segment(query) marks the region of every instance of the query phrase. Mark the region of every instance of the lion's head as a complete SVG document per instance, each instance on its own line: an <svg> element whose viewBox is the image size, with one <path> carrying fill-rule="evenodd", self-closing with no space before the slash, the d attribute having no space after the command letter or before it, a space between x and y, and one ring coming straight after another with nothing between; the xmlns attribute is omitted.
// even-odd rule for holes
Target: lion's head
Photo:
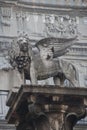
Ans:
<svg viewBox="0 0 87 130"><path fill-rule="evenodd" d="M29 51L28 50L29 45L28 47L29 43L29 38L24 36L25 37L20 37L17 39L17 43L19 47L20 51L21 52L25 53Z"/></svg>
<svg viewBox="0 0 87 130"><path fill-rule="evenodd" d="M30 46L29 42L29 38L25 36L20 36L22 37L18 37L12 44L12 47L11 47L9 55L10 57L10 62L13 67L17 67L20 72L26 68L29 64L31 60L28 52L29 50L29 44Z"/></svg>

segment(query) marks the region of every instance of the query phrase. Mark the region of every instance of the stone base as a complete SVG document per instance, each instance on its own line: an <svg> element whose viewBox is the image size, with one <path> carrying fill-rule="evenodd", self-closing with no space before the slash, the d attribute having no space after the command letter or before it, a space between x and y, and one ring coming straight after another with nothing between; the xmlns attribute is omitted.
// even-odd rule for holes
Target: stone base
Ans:
<svg viewBox="0 0 87 130"><path fill-rule="evenodd" d="M9 124L5 121L0 120L0 130L16 130L16 129L15 125L13 125Z"/></svg>
<svg viewBox="0 0 87 130"><path fill-rule="evenodd" d="M73 130L73 128L79 120L85 117L86 116L87 98L87 89L75 88L62 88L58 86L35 86L23 85L19 90L14 96L14 98L11 102L12 95L11 92L8 99L7 104L10 105L10 108L6 117L7 121L12 124L16 124L17 128L17 130L35 130L35 128L38 130Z"/></svg>

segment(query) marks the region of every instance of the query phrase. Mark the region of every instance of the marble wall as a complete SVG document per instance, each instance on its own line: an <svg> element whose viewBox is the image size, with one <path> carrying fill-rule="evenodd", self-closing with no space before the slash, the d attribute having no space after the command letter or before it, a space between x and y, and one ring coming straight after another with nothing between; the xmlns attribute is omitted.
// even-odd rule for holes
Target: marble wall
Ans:
<svg viewBox="0 0 87 130"><path fill-rule="evenodd" d="M87 72L86 74L87 66L87 19L86 12L87 14L87 9L83 8L83 3L81 7L77 4L78 6L78 10L70 6L69 7L67 10L66 5L64 7L59 8L60 3L59 5L58 1L55 0L53 4L52 1L43 1L41 4L41 1L33 1L35 2L34 5L32 1L31 0L29 4L29 1L19 0L20 1L14 0L13 2L8 0L7 4L3 3L5 0L1 2L0 9L0 59L6 59L8 56L8 51L11 47L12 42L16 37L21 35L22 34L26 34L29 36L31 44L33 45L42 38L55 36L56 37L71 37L77 35L78 37L78 42L69 49L69 52L62 58L65 58L72 61L77 67L78 65L79 76L80 86L82 87L86 87L87 85ZM3 69L4 64L8 65L8 61L4 63L4 60L0 60L0 64L2 67ZM4 89L10 90L8 89L12 88L5 84L4 86ZM78 4L78 1L71 1L67 0L66 3L72 2L70 3L77 2ZM86 0L83 1L79 0L79 4L82 2L86 2ZM49 2L51 4L48 6ZM54 5L55 5L55 9L54 10ZM3 74L0 71L1 75ZM3 87L0 87L1 90ZM63 3L63 2L64 1L60 2ZM74 6L73 3L72 6ZM3 78L2 82L4 80ZM58 5L58 8L56 8L57 7Z"/></svg>
<svg viewBox="0 0 87 130"><path fill-rule="evenodd" d="M57 37L73 35L78 35L78 43L71 47L69 51L64 57L65 58L72 61L78 68L79 72L79 76L80 86L83 87L87 87L87 0L42 0L44 1L38 0L33 0L35 1L29 0L1 0L0 3L0 78L0 90L4 90L0 92L0 120L1 120L5 119L5 115L8 109L5 105L6 101L7 93L5 90L9 90L10 89L15 85L20 85L22 82L20 78L20 76L13 76L12 72L8 74L8 71L6 70L6 66L10 66L9 65L8 61L6 61L8 54L8 50L10 49L12 41L18 36L21 34L28 34L32 45L35 45L36 42L41 39L50 36L55 36ZM10 127L4 127L3 123L1 123L0 126L0 130L5 129L13 129ZM70 31L69 28L72 23L73 27L73 29L72 27ZM53 83L49 80L48 81L47 79L46 84L49 82ZM56 22L58 23L56 27ZM4 70L1 69L4 67ZM83 128L84 130L87 128ZM78 126L77 129L79 129Z"/></svg>

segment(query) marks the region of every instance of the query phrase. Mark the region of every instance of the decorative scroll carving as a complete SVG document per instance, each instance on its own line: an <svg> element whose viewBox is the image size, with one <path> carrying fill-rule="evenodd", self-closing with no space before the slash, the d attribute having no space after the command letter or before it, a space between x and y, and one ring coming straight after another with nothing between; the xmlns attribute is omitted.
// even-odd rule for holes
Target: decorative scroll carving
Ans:
<svg viewBox="0 0 87 130"><path fill-rule="evenodd" d="M65 129L63 130L73 130L73 127L76 125L77 121L78 121L85 117L86 115L86 111L85 107L81 106L78 105L78 109L77 110L77 106L70 107L68 108L68 112L65 117Z"/></svg>
<svg viewBox="0 0 87 130"><path fill-rule="evenodd" d="M72 36L76 36L77 34L77 23L76 18L71 18L68 16L54 16L54 17L50 15L46 15L48 16L45 16L45 20L46 32L48 36L64 37L68 36L68 37Z"/></svg>
<svg viewBox="0 0 87 130"><path fill-rule="evenodd" d="M17 25L18 29L18 33L25 32L26 26L26 13L22 11L19 11L17 12L16 13Z"/></svg>

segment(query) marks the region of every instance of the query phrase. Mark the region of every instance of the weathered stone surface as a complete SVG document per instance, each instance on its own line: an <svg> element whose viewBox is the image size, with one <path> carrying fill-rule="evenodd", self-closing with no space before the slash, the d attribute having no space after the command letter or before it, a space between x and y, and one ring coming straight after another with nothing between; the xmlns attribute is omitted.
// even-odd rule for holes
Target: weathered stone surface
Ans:
<svg viewBox="0 0 87 130"><path fill-rule="evenodd" d="M60 0L58 1L54 0L50 1L45 0L41 1L40 0L34 1L30 0L1 0L0 3L1 7L0 8L0 42L1 40L0 44L3 44L3 46L0 46L3 50L7 51L7 48L9 44L8 42L10 39L10 43L11 42L13 38L22 32L26 32L29 34L31 41L32 44L35 44L35 42L43 38L43 36L47 34L46 30L44 29L45 21L45 17L50 15L51 18L51 15L54 19L55 15L60 16L67 16L67 14L71 17L73 17L77 19L77 26L79 34L79 40L78 44L77 44L71 48L68 54L63 58L66 58L75 62L74 64L78 66L79 70L79 76L80 86L86 86L87 88L87 64L86 66L87 60L87 49L86 51L87 43L87 25L86 27L87 21L87 17L86 19L87 13L87 2L86 0L82 1L83 0L69 1L64 1ZM2 89L4 88L7 90L10 87L5 87L6 84L3 83L3 85ZM7 17L4 21L3 17L5 15L7 15ZM3 14L3 9L4 11L7 14ZM4 46L5 44L3 43L6 43L6 47ZM3 55L2 52L0 55ZM53 22L53 20L50 21ZM2 77L2 72L1 75ZM83 129L82 127L81 130ZM6 9L5 7L6 5ZM4 6L4 10L3 8ZM78 65L77 63L78 61Z"/></svg>
<svg viewBox="0 0 87 130"><path fill-rule="evenodd" d="M15 125L8 124L6 121L1 121L0 119L0 130L16 130L16 129Z"/></svg>
<svg viewBox="0 0 87 130"><path fill-rule="evenodd" d="M19 87L14 87L11 89L10 90L8 94L7 98L6 102L7 100L6 104L7 106L11 106L13 102L13 101L15 98L19 89ZM10 97L11 97L11 98L10 99Z"/></svg>
<svg viewBox="0 0 87 130"><path fill-rule="evenodd" d="M24 82L21 77L20 73L16 70L13 69L11 65L10 65L8 60L5 59L5 57L0 57L0 90L10 90L12 87L17 86L17 87L20 86L23 82L24 84Z"/></svg>
<svg viewBox="0 0 87 130"><path fill-rule="evenodd" d="M2 6L0 8L1 9L0 16L1 21L0 24L0 43L1 53L0 55L3 55L2 52L5 52L6 56L7 54L7 49L10 46L13 39L22 33L29 34L29 37L33 45L44 37L46 37L50 34L51 35L55 34L55 36L58 36L61 32L61 31L64 32L64 28L62 31L61 29L60 22L65 27L67 26L67 22L68 22L68 25L72 23L71 21L74 20L73 25L75 25L75 26L78 31L79 40L77 44L71 48L69 52L64 58L66 58L75 62L75 66L77 63L77 59L78 61L79 70L83 70L82 71L87 68L86 66L81 67L80 63L85 64L87 55L86 46L86 39L87 30L86 26L87 22L86 21L87 18L85 17L87 13L87 8L85 7L87 2L79 0L78 2L76 1L65 1L65 5L63 1L59 2L61 1L46 1L44 0L43 2L37 1L31 1L25 0L27 1L19 0L21 1L16 0L12 1L8 0L9 1L5 0L0 2ZM87 86L86 83L87 82L86 78L86 74L83 72L79 72L79 78L80 86ZM52 33L49 33L49 30L47 24L47 19L45 18L48 18L50 23L49 24ZM55 19L57 19L58 27L55 27ZM59 27L60 29L60 33L58 33L57 28L59 31ZM33 9L33 4L35 4L35 6ZM65 21L67 21L66 24L65 25ZM53 24L53 29L51 28L52 26ZM47 7L48 5L49 3L49 7ZM5 18L4 20L4 16L6 16ZM43 7L44 5L44 9ZM35 11L34 9L35 7ZM77 9L78 7L78 11ZM14 28L14 32L13 30ZM48 32L47 30L48 28Z"/></svg>
<svg viewBox="0 0 87 130"><path fill-rule="evenodd" d="M87 98L87 89L83 88L63 88L56 86L50 86L52 85L46 86L35 86L23 85L18 92L13 101L10 105L10 108L6 117L7 121L12 124L16 123L17 125L17 130L23 129L22 130L30 128L32 129L37 128L38 130L42 129L43 130L48 129L48 130L56 128L54 129L58 130L72 130L74 125L78 122L76 121L78 121L86 116L86 111L85 107L87 107L83 100L85 99L83 98ZM13 95L10 95L10 99L12 96ZM9 105L9 101L8 99L8 103Z"/></svg>
<svg viewBox="0 0 87 130"><path fill-rule="evenodd" d="M29 40L28 36L20 36L22 37L18 37L18 39L15 44L15 48L13 43L12 48L9 53L10 58L10 62L13 67L17 68L19 72L23 74L24 72L25 79L30 79L32 85L33 84L38 84L38 80L43 80L52 77L54 78L54 84L61 85L61 86L63 85L64 87L64 82L66 79L71 83L73 87L75 87L79 86L78 73L77 69L75 67L72 63L73 62L68 62L68 61L63 59L59 57L63 55L67 52L67 50L70 46L76 42L76 36L71 38L57 38L53 37L51 38L47 38L43 39L36 43L36 45L38 49L38 53L35 55ZM56 55L57 59L55 59L55 47L54 43L56 42L58 44L55 44L59 47Z"/></svg>

